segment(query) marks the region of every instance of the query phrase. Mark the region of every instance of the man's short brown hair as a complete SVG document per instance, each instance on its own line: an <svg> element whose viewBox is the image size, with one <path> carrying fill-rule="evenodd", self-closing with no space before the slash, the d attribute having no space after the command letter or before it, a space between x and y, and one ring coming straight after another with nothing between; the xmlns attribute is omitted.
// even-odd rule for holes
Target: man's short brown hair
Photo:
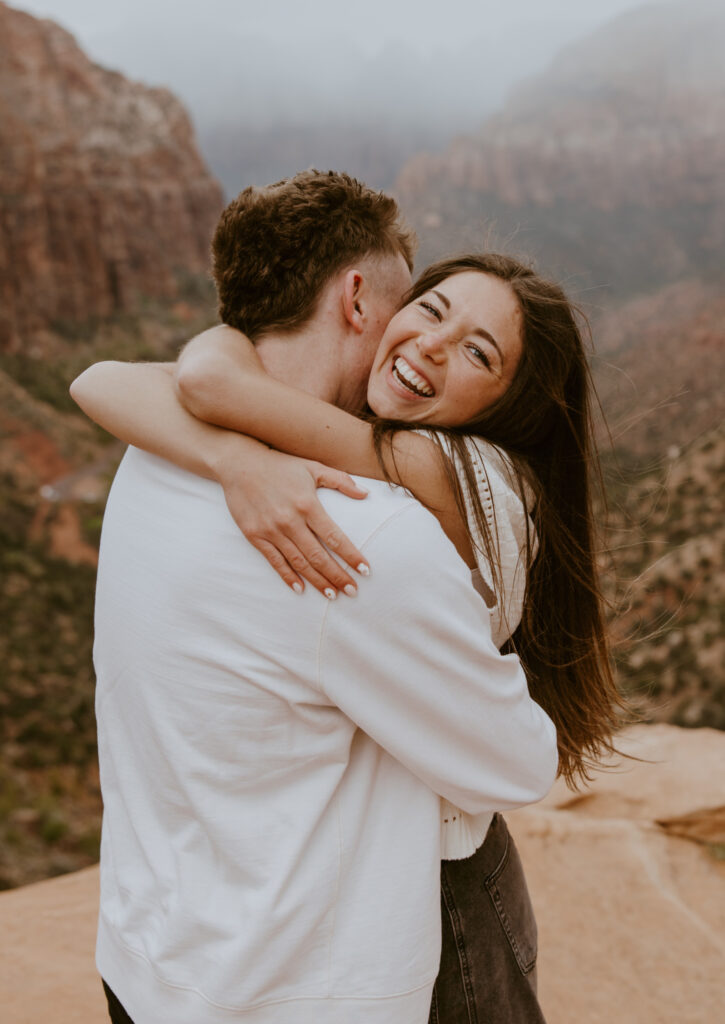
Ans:
<svg viewBox="0 0 725 1024"><path fill-rule="evenodd" d="M373 190L346 174L309 170L265 188L248 187L223 211L212 242L213 270L222 321L246 333L252 339L272 329L301 328L313 314L323 288L335 274L366 256L402 254L411 270L416 237L404 225L395 199Z"/></svg>

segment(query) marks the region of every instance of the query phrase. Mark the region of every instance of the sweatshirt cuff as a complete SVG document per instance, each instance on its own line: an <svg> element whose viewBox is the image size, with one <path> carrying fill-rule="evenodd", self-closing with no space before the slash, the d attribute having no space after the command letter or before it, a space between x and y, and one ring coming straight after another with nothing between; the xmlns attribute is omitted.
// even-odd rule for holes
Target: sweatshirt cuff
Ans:
<svg viewBox="0 0 725 1024"><path fill-rule="evenodd" d="M464 859L473 855L484 842L489 827L493 818L493 812L488 811L475 815L465 813L443 798L441 798L441 860Z"/></svg>

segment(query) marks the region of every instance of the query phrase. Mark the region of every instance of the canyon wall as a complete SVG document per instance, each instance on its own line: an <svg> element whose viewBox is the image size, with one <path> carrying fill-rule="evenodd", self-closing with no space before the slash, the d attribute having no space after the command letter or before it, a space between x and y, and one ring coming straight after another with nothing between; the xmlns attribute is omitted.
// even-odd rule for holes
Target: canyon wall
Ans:
<svg viewBox="0 0 725 1024"><path fill-rule="evenodd" d="M41 346L45 331L138 308L145 298L170 299L178 295L190 277L207 273L212 229L223 204L221 191L198 152L190 119L177 99L166 90L147 87L91 63L66 31L52 21L35 19L0 2L0 351L16 351Z"/></svg>

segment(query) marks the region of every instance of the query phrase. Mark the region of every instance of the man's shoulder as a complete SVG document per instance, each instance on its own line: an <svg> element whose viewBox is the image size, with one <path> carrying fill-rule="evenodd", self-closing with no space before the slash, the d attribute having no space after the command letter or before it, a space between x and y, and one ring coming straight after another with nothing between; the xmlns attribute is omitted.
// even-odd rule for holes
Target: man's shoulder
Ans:
<svg viewBox="0 0 725 1024"><path fill-rule="evenodd" d="M222 486L177 467L167 460L129 446L116 472L104 513L104 535L121 535L126 543L133 531L143 531L160 543L171 542L170 527L172 523L183 524L188 533L188 542L212 531L217 535L231 535L238 542L238 530L228 511Z"/></svg>
<svg viewBox="0 0 725 1024"><path fill-rule="evenodd" d="M162 505L166 502L183 505L185 499L190 499L195 506L205 505L227 509L221 485L183 469L160 457L129 446L118 468L113 483L109 501L112 506L115 499L122 497L125 502L138 500L143 502Z"/></svg>
<svg viewBox="0 0 725 1024"><path fill-rule="evenodd" d="M390 537L391 541L404 544L405 549L412 551L423 545L431 544L440 545L458 558L455 549L443 531L436 517L416 499L402 488L383 481L360 477L354 477L359 486L369 492L365 499L352 499L339 492L325 489L318 491L320 498L328 513L353 542L360 546L380 534Z"/></svg>
<svg viewBox="0 0 725 1024"><path fill-rule="evenodd" d="M165 530L170 517L176 520L191 518L238 538L238 530L228 511L223 490L218 484L181 469L164 459L129 446L115 477L106 517L112 518L114 508L125 516L130 505L141 507L146 522L159 521ZM435 516L403 488L380 480L356 477L357 483L369 493L365 499L352 499L338 491L322 488L317 493L328 514L358 547L378 536L389 538L390 545L405 547L403 558L418 552L423 548L440 548L443 557L459 558Z"/></svg>
<svg viewBox="0 0 725 1024"><path fill-rule="evenodd" d="M173 487L182 484L211 492L221 490L217 484L182 469L164 458L154 455L129 445L117 470L116 479L130 484L137 483L154 484Z"/></svg>
<svg viewBox="0 0 725 1024"><path fill-rule="evenodd" d="M118 468L114 482L114 489L132 490L139 489L145 492L152 489L173 494L175 501L181 495L206 498L226 508L223 489L220 485L181 468L163 458L129 446ZM318 495L332 517L350 524L359 523L363 530L367 524L375 528L406 510L410 513L419 510L422 515L430 515L419 502L402 488L380 480L356 477L358 484L369 493L364 500L351 499L337 491L324 488L318 490Z"/></svg>
<svg viewBox="0 0 725 1024"><path fill-rule="evenodd" d="M360 488L368 492L365 499L351 499L340 492L323 488L318 491L318 495L331 515L339 509L341 514L353 520L359 519L372 522L383 521L405 509L420 506L418 502L401 487L390 484L385 481L358 476L352 477Z"/></svg>

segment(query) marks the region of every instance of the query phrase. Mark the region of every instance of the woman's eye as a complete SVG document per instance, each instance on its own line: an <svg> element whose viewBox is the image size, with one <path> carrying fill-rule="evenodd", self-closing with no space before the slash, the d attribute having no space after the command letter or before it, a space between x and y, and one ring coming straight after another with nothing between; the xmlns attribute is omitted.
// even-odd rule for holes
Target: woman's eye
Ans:
<svg viewBox="0 0 725 1024"><path fill-rule="evenodd" d="M442 321L442 316L439 310L432 304L426 301L421 301L419 305L433 315L438 321Z"/></svg>
<svg viewBox="0 0 725 1024"><path fill-rule="evenodd" d="M489 357L481 349L476 346L470 345L469 349L476 359L488 368L491 369L491 363Z"/></svg>

